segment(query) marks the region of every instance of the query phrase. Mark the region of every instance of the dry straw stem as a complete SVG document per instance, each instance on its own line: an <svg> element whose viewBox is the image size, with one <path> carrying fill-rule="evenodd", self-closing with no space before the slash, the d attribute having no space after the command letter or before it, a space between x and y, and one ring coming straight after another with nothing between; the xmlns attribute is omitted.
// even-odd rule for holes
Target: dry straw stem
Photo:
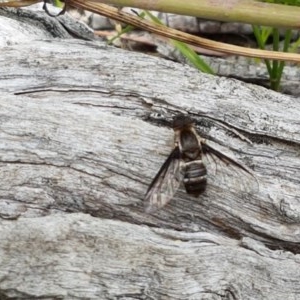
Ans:
<svg viewBox="0 0 300 300"><path fill-rule="evenodd" d="M121 7L130 7L139 8L147 10L153 10L177 14L199 17L207 19L231 22L238 22L277 27L296 28L294 29L300 28L300 8L298 7L278 4L266 3L250 0L192 0L187 1L177 0L102 0L100 1L96 0L86 1L82 0L77 2L90 2L114 5ZM10 6L11 7L19 7L41 2L41 0L0 0L0 7ZM65 2L75 2L73 1L65 0Z"/></svg>
<svg viewBox="0 0 300 300"><path fill-rule="evenodd" d="M105 0L101 3L113 4L119 6L128 6L151 10L163 11L173 13L191 15L208 19L213 19L227 21L237 21L255 24L266 25L278 27L282 26L287 27L299 28L300 20L300 8L284 5L279 5L247 0L243 0L235 1L231 0L227 1L220 0L209 1L191 0L187 2L166 0L147 1L143 0L136 1L130 0ZM272 59L282 61L300 62L300 55L291 53L277 52L256 49L252 49L220 43L188 34L180 31L150 22L120 11L110 6L100 3L96 0L91 1L77 0L65 0L66 4L78 8L86 9L93 12L157 34L166 37L184 42L191 45L198 46L215 51L237 55L267 59ZM10 6L13 7L19 7L28 5L39 2L39 0L0 0L0 7Z"/></svg>
<svg viewBox="0 0 300 300"><path fill-rule="evenodd" d="M128 24L132 25L138 28L141 28L150 32L173 39L181 41L191 45L198 46L211 50L232 54L244 56L285 61L300 62L300 55L291 53L277 52L255 49L245 48L217 42L195 36L145 20L121 11L113 7L104 4L96 3L91 1L75 0L68 0L68 4L74 7L84 9L116 20Z"/></svg>
<svg viewBox="0 0 300 300"><path fill-rule="evenodd" d="M191 0L187 1L177 0L97 0L91 0L92 2L119 6L124 7L128 7L141 8L147 10L153 10L177 14L193 16L208 19L230 22L238 22L261 25L276 27L281 27L300 28L300 9L299 7L276 4L266 3L250 0Z"/></svg>
<svg viewBox="0 0 300 300"><path fill-rule="evenodd" d="M36 0L13 0L15 1L7 0L0 0L0 7L19 7L28 6L42 1Z"/></svg>

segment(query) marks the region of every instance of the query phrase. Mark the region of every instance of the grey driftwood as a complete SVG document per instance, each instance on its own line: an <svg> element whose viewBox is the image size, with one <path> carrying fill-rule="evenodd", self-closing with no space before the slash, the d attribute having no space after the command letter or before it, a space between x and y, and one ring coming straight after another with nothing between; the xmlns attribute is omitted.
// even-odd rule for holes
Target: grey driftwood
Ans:
<svg viewBox="0 0 300 300"><path fill-rule="evenodd" d="M272 92L263 88L233 80L202 74L189 67L146 55L112 48L100 42L70 39L50 40L32 40L1 47L0 76L0 159L0 299L271 299L300 299L300 199L299 195L300 169L300 103L298 99ZM258 184L251 192L245 192L238 188L240 179L232 170L225 182L218 182L218 169L205 193L198 198L188 197L182 186L167 207L151 215L144 213L143 198L149 184L173 147L173 132L165 121L178 112L188 113L196 119L198 130L216 147L245 165L255 174Z"/></svg>

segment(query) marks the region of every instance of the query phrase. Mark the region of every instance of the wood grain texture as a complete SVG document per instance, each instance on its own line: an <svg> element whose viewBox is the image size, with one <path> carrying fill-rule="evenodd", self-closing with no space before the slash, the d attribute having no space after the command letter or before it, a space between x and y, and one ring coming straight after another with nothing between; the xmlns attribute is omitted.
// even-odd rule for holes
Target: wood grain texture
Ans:
<svg viewBox="0 0 300 300"><path fill-rule="evenodd" d="M108 220L96 218L80 213L81 214L57 215L29 219L24 217L16 222L0 221L1 263L1 292L7 296L25 299L47 295L51 299L215 299L298 299L300 285L297 279L300 275L299 266L299 257L287 252L270 250L255 240L244 238L240 241L205 232L188 233L131 224L115 220Z"/></svg>
<svg viewBox="0 0 300 300"><path fill-rule="evenodd" d="M0 232L0 297L65 299L297 299L299 294L300 211L299 182L300 105L297 99L233 80L201 74L189 67L142 54L115 49L98 42L71 40L32 41L1 48L0 79ZM217 171L205 192L200 198L189 197L182 187L168 206L154 214L145 214L143 204L143 198L149 184L173 147L173 131L163 122L182 110L196 118L198 131L215 146L253 170L259 183L258 188L247 194L238 188L241 178L232 171L228 180L220 185ZM244 134L252 143L240 139L234 130Z"/></svg>

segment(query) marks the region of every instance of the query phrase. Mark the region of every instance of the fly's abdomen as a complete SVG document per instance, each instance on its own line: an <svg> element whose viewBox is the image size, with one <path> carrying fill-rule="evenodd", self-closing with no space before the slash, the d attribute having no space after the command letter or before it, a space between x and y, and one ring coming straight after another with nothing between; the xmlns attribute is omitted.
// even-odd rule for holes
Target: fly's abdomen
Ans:
<svg viewBox="0 0 300 300"><path fill-rule="evenodd" d="M207 178L207 171L205 166L202 161L203 160L197 160L195 161L187 162L185 166L185 176L183 180L187 193L192 195L197 196L204 192L205 188L206 188Z"/></svg>

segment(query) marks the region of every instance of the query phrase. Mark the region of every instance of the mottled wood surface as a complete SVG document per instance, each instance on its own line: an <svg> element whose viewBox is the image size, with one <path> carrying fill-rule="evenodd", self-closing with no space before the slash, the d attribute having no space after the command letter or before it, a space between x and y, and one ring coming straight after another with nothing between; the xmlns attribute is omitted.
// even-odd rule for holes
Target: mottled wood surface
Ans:
<svg viewBox="0 0 300 300"><path fill-rule="evenodd" d="M191 68L146 55L111 48L100 42L90 42L69 39L25 42L1 48L0 73L0 254L0 299L14 297L21 299L176 299L299 299L300 210L299 181L300 105L297 99L233 80L201 74ZM240 188L241 176L230 169L227 180L219 181L219 171L212 175L206 192L198 198L189 197L182 187L168 206L156 213L149 215L144 212L143 198L149 184L173 147L173 132L164 121L177 112L188 111L197 121L197 129L215 147L244 164L253 171L258 182L257 186L250 179L247 193ZM244 134L252 143L240 139L234 130Z"/></svg>
<svg viewBox="0 0 300 300"><path fill-rule="evenodd" d="M6 299L3 295L25 299L41 298L46 296L51 299L221 299L298 299L300 287L299 280L299 256L288 252L271 250L254 240L245 237L240 240L232 239L203 231L191 233L147 227L116 220L109 220L102 218L93 218L85 214L54 215L29 219L23 218L16 221L1 221L0 233L1 249L1 299Z"/></svg>

